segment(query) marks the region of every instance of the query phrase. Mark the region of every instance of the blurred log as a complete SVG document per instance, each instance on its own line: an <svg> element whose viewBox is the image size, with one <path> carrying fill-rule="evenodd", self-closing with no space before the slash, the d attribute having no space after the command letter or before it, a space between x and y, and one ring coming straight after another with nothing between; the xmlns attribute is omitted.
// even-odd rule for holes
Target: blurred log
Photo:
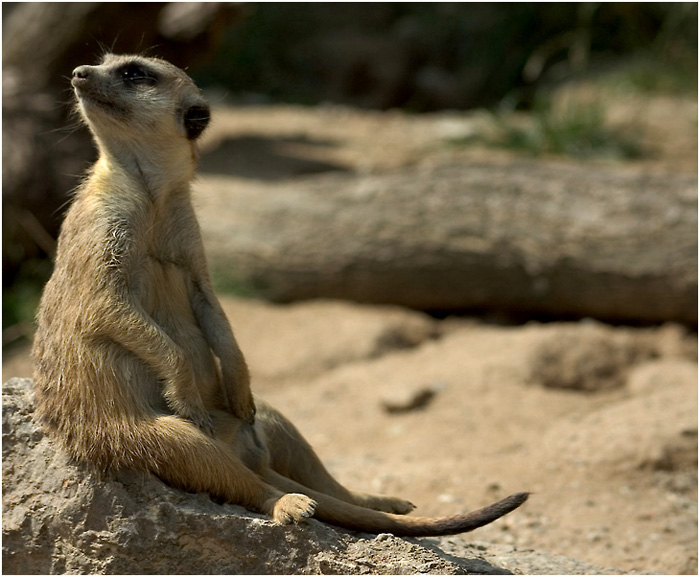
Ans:
<svg viewBox="0 0 700 577"><path fill-rule="evenodd" d="M225 2L200 3L196 2L172 3L160 2L124 4L120 3L45 3L20 3L3 16L3 67L20 76L25 93L28 87L34 90L50 86L66 87L71 71L78 65L94 62L107 50L117 53L145 53L164 58L183 69L211 56L229 26L244 16L246 10L241 4Z"/></svg>
<svg viewBox="0 0 700 577"><path fill-rule="evenodd" d="M503 165L443 166L431 169L408 169L387 174L363 176L331 175L296 181L290 184L231 189L230 181L203 176L199 184L205 240L215 273L223 284L232 285L280 302L320 297L349 299L369 303L391 303L428 311L494 312L525 317L589 317L622 322L697 322L697 177L520 161Z"/></svg>
<svg viewBox="0 0 700 577"><path fill-rule="evenodd" d="M56 237L64 206L71 190L94 158L95 153L88 131L74 129L78 121L70 116L73 101L69 81L72 70L78 65L96 62L105 49L120 53L146 52L165 58L182 67L190 66L211 55L227 27L245 14L239 3L42 3L3 4L3 148L3 258L4 286L10 284L24 260L44 257L47 243L36 243L37 238ZM32 230L28 230L18 216L28 211L33 215Z"/></svg>

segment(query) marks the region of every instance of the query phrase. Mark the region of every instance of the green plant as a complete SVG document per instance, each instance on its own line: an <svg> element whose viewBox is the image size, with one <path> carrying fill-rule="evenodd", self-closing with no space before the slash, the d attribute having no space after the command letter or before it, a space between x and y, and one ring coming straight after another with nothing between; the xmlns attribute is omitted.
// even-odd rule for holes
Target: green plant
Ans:
<svg viewBox="0 0 700 577"><path fill-rule="evenodd" d="M531 113L525 118L509 113L494 113L493 118L494 130L487 135L470 137L456 141L457 144L470 145L481 143L489 146L513 149L537 156L548 154L564 155L582 159L601 158L620 160L640 157L643 151L635 140L620 130L607 125L604 107L598 102L571 102L555 108L549 100L540 99Z"/></svg>
<svg viewBox="0 0 700 577"><path fill-rule="evenodd" d="M244 298L254 299L261 298L264 292L264 287L257 285L254 281L240 278L232 269L223 266L215 264L211 266L211 275L213 287L217 293Z"/></svg>
<svg viewBox="0 0 700 577"><path fill-rule="evenodd" d="M568 104L556 111L550 104L539 105L534 114L534 121L529 129L510 128L506 130L508 141L514 146L521 142L538 154L548 153L559 154L580 158L602 157L619 160L638 157L642 154L639 146L618 131L606 124L605 111L601 104L593 102Z"/></svg>
<svg viewBox="0 0 700 577"><path fill-rule="evenodd" d="M34 319L44 285L50 276L53 265L50 259L35 259L26 260L21 266L11 285L3 288L2 317L3 339L3 346L25 338L30 338L33 331Z"/></svg>

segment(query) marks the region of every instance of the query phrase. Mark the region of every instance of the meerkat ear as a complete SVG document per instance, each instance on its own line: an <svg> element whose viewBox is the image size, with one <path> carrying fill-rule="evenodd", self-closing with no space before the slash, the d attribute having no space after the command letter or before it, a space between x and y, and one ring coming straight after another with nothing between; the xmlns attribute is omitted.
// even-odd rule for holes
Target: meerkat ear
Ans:
<svg viewBox="0 0 700 577"><path fill-rule="evenodd" d="M210 111L209 107L206 103L202 102L187 107L184 112L183 123L186 136L190 140L194 140L199 137L208 125L210 118Z"/></svg>

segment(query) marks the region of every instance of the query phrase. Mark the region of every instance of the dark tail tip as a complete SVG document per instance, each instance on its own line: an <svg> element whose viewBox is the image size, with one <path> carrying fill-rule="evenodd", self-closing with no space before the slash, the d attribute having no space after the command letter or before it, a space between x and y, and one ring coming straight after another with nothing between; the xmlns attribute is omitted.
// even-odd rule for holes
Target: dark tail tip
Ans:
<svg viewBox="0 0 700 577"><path fill-rule="evenodd" d="M514 509L521 505L526 501L527 501L531 493L529 492L520 492L511 495L503 500L510 502L514 504Z"/></svg>
<svg viewBox="0 0 700 577"><path fill-rule="evenodd" d="M398 531L391 531L398 535L421 536L441 536L468 532L491 523L521 506L529 497L529 492L519 492L511 495L497 502L467 514L439 519L425 520L414 525L409 528L402 524Z"/></svg>
<svg viewBox="0 0 700 577"><path fill-rule="evenodd" d="M530 494L529 492L520 492L511 495L485 508L483 511L489 511L494 520L499 517L504 515L514 510L523 504L528 498Z"/></svg>
<svg viewBox="0 0 700 577"><path fill-rule="evenodd" d="M452 519L453 523L448 523L449 527L444 534L467 532L488 524L513 511L523 504L528 498L531 493L525 492L519 492L511 495L499 501L478 510L472 512L461 518L457 517Z"/></svg>

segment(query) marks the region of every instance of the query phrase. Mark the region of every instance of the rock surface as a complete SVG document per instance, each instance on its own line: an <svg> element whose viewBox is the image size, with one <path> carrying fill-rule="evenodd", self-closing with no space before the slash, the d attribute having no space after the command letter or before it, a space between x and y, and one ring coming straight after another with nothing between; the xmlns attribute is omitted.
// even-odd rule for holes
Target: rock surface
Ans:
<svg viewBox="0 0 700 577"><path fill-rule="evenodd" d="M266 518L232 505L215 503L207 495L183 493L168 486L149 474L137 472L101 473L73 463L48 440L32 420L31 379L11 379L3 387L3 572L9 574L45 573L116 574L195 574L218 573L241 574L503 574L511 572L602 574L614 572L559 556L481 544L465 545L459 538L407 540L384 534L373 536L339 530L314 520L295 526L276 526Z"/></svg>

